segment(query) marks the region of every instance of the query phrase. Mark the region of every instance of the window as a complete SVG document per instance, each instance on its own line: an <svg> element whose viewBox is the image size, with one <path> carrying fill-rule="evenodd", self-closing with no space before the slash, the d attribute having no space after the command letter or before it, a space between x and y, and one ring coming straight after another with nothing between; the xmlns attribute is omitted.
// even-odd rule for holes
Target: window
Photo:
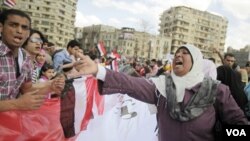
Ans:
<svg viewBox="0 0 250 141"><path fill-rule="evenodd" d="M39 13L35 13L35 14L36 17L40 17L40 14Z"/></svg>
<svg viewBox="0 0 250 141"><path fill-rule="evenodd" d="M43 14L42 17L48 19L49 19L50 16L46 14Z"/></svg>
<svg viewBox="0 0 250 141"><path fill-rule="evenodd" d="M34 23L35 24L39 24L39 21L35 20Z"/></svg>
<svg viewBox="0 0 250 141"><path fill-rule="evenodd" d="M61 10L58 11L63 15L65 15L65 11Z"/></svg>
<svg viewBox="0 0 250 141"><path fill-rule="evenodd" d="M49 25L49 22L47 21L42 21L41 24L44 25Z"/></svg>

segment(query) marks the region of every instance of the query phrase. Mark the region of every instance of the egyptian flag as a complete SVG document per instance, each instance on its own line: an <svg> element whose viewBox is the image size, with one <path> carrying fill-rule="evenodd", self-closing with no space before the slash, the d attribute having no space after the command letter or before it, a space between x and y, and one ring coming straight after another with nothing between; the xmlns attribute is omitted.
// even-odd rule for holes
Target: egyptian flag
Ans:
<svg viewBox="0 0 250 141"><path fill-rule="evenodd" d="M110 56L113 60L112 59L111 65L111 69L114 71L118 72L119 70L118 66L118 62L121 58L120 54L118 54L116 49L115 49L111 52Z"/></svg>
<svg viewBox="0 0 250 141"><path fill-rule="evenodd" d="M80 78L76 79L75 78L73 83L72 84L73 88L72 86L67 93L64 98L61 99L61 114L60 118L64 133L65 137L68 138L72 137L80 133L80 131L86 130L89 122L93 117L93 115L102 115L104 111L104 97L99 95L97 83L97 80L92 76L87 76ZM97 111L96 113L94 112Z"/></svg>
<svg viewBox="0 0 250 141"><path fill-rule="evenodd" d="M112 60L111 65L111 69L114 71L118 72L119 71L118 64L117 60L115 59L116 60Z"/></svg>
<svg viewBox="0 0 250 141"><path fill-rule="evenodd" d="M97 48L100 54L100 56L102 56L106 55L106 51L103 41L101 41L97 44Z"/></svg>
<svg viewBox="0 0 250 141"><path fill-rule="evenodd" d="M91 120L89 124L88 129L80 133L75 139L75 141L141 141L139 140L146 141L157 141L158 138L156 128L157 122L156 118L156 113L151 113L148 104L135 99L127 95L117 94L108 95L105 99L105 114L97 117ZM152 104L151 106L156 106Z"/></svg>
<svg viewBox="0 0 250 141"><path fill-rule="evenodd" d="M113 58L114 58L119 61L121 59L121 55L118 53L116 49L114 49L111 53L110 57L111 56Z"/></svg>
<svg viewBox="0 0 250 141"><path fill-rule="evenodd" d="M79 131L86 130L90 119L94 117L92 116L96 114L98 115L102 115L104 111L104 97L99 94L98 89L97 79L96 79L92 76L88 76L85 78L81 78L73 82L73 85L75 89L75 104L74 111L75 115L74 120L75 131L76 135ZM96 113L92 113L96 111L98 112Z"/></svg>
<svg viewBox="0 0 250 141"><path fill-rule="evenodd" d="M104 101L103 97L99 95L97 88L97 80L93 76L76 79L71 84L68 90L66 95L60 98L45 99L44 103L39 109L35 110L15 110L3 112L0 112L0 140L9 141L25 140L44 141L65 141L65 137L68 141L74 141L74 137L75 135L80 133L80 131L86 130L89 122L92 117L94 108L97 107L97 114L99 115L103 114L104 108ZM70 137L73 137L71 140Z"/></svg>
<svg viewBox="0 0 250 141"><path fill-rule="evenodd" d="M9 6L7 7L13 8L16 4L15 0L4 0L4 5Z"/></svg>

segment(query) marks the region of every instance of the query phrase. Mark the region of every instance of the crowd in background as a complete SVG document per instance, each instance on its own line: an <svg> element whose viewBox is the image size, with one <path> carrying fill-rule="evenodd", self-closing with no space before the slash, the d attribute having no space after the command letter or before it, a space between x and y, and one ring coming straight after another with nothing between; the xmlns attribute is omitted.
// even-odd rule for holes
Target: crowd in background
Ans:
<svg viewBox="0 0 250 141"><path fill-rule="evenodd" d="M0 60L0 93L1 91L0 98L0 112L3 112L15 110L24 110L39 109L43 104L44 100L50 100L59 99L68 94L75 92L77 88L72 89L72 85L75 79L87 76L83 74L81 65L85 63L83 61L87 55L88 56L97 63L110 70L123 72L129 75L141 78L149 79L160 76L173 74L173 63L174 57L167 60L160 60L152 59L144 61L137 60L137 58L123 58L121 53L120 55L115 50L101 57L96 47L86 50L83 49L78 41L73 39L67 43L67 46L59 48L52 42L47 40L42 32L31 28L31 20L26 14L21 11L15 10L8 10L1 14L0 23L1 23ZM250 76L250 62L246 62L246 67L239 67L233 54L226 52L223 58L216 50L214 52L221 56L222 65L216 65L213 58L206 59L202 59L202 70L205 76L221 82L229 87L230 93L240 108L249 120L250 118L250 86L249 82ZM64 134L68 133L70 138L76 134L68 132L70 128L63 125L66 123L61 123L64 129ZM32 101L30 97L35 96L33 95L37 94ZM17 99L22 99L21 102L14 101ZM13 108L12 104L15 105L20 105ZM184 62L176 62L181 64ZM8 76L4 74L8 72ZM63 116L62 111L60 116ZM69 110L65 113L68 114ZM193 62L197 60L192 60Z"/></svg>

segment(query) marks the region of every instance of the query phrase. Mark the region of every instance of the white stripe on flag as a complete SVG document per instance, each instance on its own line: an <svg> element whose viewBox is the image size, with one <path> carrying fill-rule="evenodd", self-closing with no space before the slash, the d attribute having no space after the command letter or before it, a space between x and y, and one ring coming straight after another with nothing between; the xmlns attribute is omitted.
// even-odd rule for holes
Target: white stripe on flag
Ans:
<svg viewBox="0 0 250 141"><path fill-rule="evenodd" d="M14 0L4 0L4 4L8 6L8 7L12 7L11 8L15 6L16 4Z"/></svg>
<svg viewBox="0 0 250 141"><path fill-rule="evenodd" d="M110 99L116 101L105 101L109 103L109 104L113 102L114 104L110 110L106 111L103 116L97 116L93 119L90 122L87 130L81 132L75 141L137 141L141 140L146 141L157 141L157 133L154 131L157 124L156 117L155 119L155 114L151 115L148 109L148 104L141 102L126 95L124 95L123 99L119 102L114 99ZM131 117L127 119L121 118L121 108L125 106L130 106L131 113ZM124 102L129 99L130 103ZM116 96L114 95L108 95L111 96Z"/></svg>
<svg viewBox="0 0 250 141"><path fill-rule="evenodd" d="M100 42L100 44L99 42L97 46L101 56L104 56L102 55L106 54L106 52L103 42Z"/></svg>
<svg viewBox="0 0 250 141"><path fill-rule="evenodd" d="M86 111L87 95L87 87L85 82L86 80L86 78L78 78L80 79L75 79L73 83L73 85L75 89L75 107L74 111L75 115L75 123L74 121L75 133L78 134L80 132L81 126L82 121Z"/></svg>

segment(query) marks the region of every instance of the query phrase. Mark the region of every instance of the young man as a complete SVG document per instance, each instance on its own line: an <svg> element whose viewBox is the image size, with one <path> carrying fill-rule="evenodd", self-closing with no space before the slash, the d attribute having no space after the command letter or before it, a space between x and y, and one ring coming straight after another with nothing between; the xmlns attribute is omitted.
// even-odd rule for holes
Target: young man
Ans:
<svg viewBox="0 0 250 141"><path fill-rule="evenodd" d="M235 61L236 61L236 60L233 54L231 53L226 53L224 56L224 61L223 59L224 65L228 65L230 67L235 70L239 70L240 69L238 65L237 65Z"/></svg>
<svg viewBox="0 0 250 141"><path fill-rule="evenodd" d="M31 82L32 76L32 64L29 57L21 47L28 37L30 33L31 21L30 17L25 13L19 10L12 9L4 11L0 14L0 30L2 38L0 42L0 112L12 110L25 110L36 109L40 107L43 103L45 97L48 92L53 91L60 93L64 86L64 77L54 79L54 80L46 83L33 85Z"/></svg>
<svg viewBox="0 0 250 141"><path fill-rule="evenodd" d="M77 54L80 47L80 43L79 43L75 40L71 40L67 45L67 50L65 49L55 52L52 56L53 63L54 67L54 69L58 70L58 68L62 67L62 69L65 68L70 68L74 66L76 55ZM64 65L62 65L66 62L71 62L70 64Z"/></svg>

